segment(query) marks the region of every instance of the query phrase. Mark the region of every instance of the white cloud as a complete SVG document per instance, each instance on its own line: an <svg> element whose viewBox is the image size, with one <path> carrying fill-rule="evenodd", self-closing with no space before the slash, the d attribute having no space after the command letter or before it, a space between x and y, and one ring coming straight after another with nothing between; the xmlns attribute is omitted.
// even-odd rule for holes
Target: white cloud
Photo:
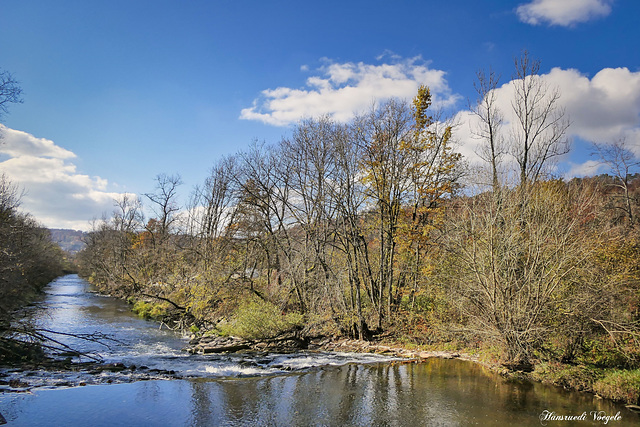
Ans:
<svg viewBox="0 0 640 427"><path fill-rule="evenodd" d="M327 64L317 70L320 74L309 77L304 88L298 89L283 87L263 90L261 98L254 100L253 107L242 109L240 119L257 120L274 126L285 126L296 122L302 118L329 115L339 121L348 121L355 113L365 111L374 100L382 100L394 97L410 99L414 97L421 83L430 87L435 107L452 107L461 97L452 93L445 78L445 71L431 69L419 56L403 60L392 56L392 63L375 65L362 63L338 63L327 60Z"/></svg>
<svg viewBox="0 0 640 427"><path fill-rule="evenodd" d="M7 154L13 157L24 155L39 156L57 158L63 159L76 157L75 154L61 147L55 145L53 141L42 138L37 138L25 132L9 129L0 124L0 152Z"/></svg>
<svg viewBox="0 0 640 427"><path fill-rule="evenodd" d="M569 179L575 177L580 177L597 175L597 174L606 169L606 166L599 161L595 160L589 160L579 164L569 162L570 168L565 175L565 179Z"/></svg>
<svg viewBox="0 0 640 427"><path fill-rule="evenodd" d="M560 103L571 123L566 136L594 143L607 143L622 139L626 140L631 150L640 158L640 71L632 72L626 68L604 68L591 78L574 69L553 68L548 74L541 75L550 88L558 87L560 94ZM462 111L457 114L457 121L462 124L457 128L456 135L461 144L460 150L472 164L481 162L476 153L481 143L478 139L473 137L472 130L478 126L477 118L468 111ZM504 134L509 135L509 124L515 121L511 104L513 97L513 82L508 82L495 90L497 105L504 114ZM588 162L577 164L569 164L571 174L579 175L588 173L587 168L593 168L593 163ZM598 169L589 173L598 173Z"/></svg>
<svg viewBox="0 0 640 427"><path fill-rule="evenodd" d="M605 68L590 79L576 70L566 70L555 68L543 78L551 85L560 88L561 100L572 122L569 131L573 135L590 142L610 142L625 137L634 146L640 145L640 72L632 72L625 68Z"/></svg>
<svg viewBox="0 0 640 427"><path fill-rule="evenodd" d="M88 229L90 220L113 210L113 200L120 194L107 191L108 181L99 177L92 177L78 172L75 164L68 160L77 157L74 153L57 145L52 141L36 137L27 133L3 127L3 138L0 142L0 156L9 158L0 163L0 173L4 173L16 184L23 188L26 192L21 204L23 210L32 214L38 221L51 228L68 228L84 230Z"/></svg>
<svg viewBox="0 0 640 427"><path fill-rule="evenodd" d="M547 23L551 25L566 26L572 26L578 23L586 22L590 20L609 15L611 11L611 6L612 0L534 0L528 3L520 5L516 10L516 12L521 21L529 24L536 25L543 23Z"/></svg>

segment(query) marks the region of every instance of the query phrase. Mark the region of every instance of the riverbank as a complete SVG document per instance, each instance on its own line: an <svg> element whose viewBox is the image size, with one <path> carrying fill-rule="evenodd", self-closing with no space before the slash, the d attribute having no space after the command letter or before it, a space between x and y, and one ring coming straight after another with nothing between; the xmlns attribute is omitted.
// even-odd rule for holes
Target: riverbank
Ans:
<svg viewBox="0 0 640 427"><path fill-rule="evenodd" d="M208 376L212 372L229 372L231 376L240 371L236 362L249 367L251 355L258 355L260 360L279 354L289 354L304 350L328 351L342 353L377 354L397 358L402 361L420 363L433 358L469 361L510 379L524 379L556 385L569 390L584 391L609 399L637 405L640 394L640 372L598 368L591 366L562 364L548 361L538 363L531 372L511 370L500 364L497 351L479 346L473 349L436 342L428 346L408 343L394 333L378 334L370 341L348 339L327 327L298 325L274 338L271 325L264 316L253 316L251 326L258 322L263 329L269 326L269 338L238 339L228 337L224 338L203 329L193 332L198 335L188 343L180 333L168 334L131 313L132 306L121 299L108 298L92 293L89 284L76 276L66 276L55 281L53 286L46 291L46 297L56 302L55 319L46 309L46 303L31 308L37 324L46 328L54 326L61 334L56 338L70 340L67 344L85 354L102 354L108 363L124 362L124 366L118 366L126 380L153 379L161 372L146 372L140 367L145 365L162 371L161 377L176 378L169 371L184 372L183 376ZM72 335L89 337L96 332L96 325L100 325L101 335L114 337L116 341L75 340ZM99 371L97 381L108 380L109 368L103 373ZM270 365L257 367L268 372L276 369ZM65 368L51 367L47 371L70 371ZM191 357L183 350L186 346L197 357ZM145 335L145 345L140 344L140 335ZM13 378L0 378L9 385ZM208 357L216 353L221 354L220 358ZM255 330L245 328L238 331L251 332ZM194 364L200 363L199 367L194 371ZM96 371L98 367L82 371ZM211 365L212 359L220 364ZM271 322L278 326L283 322ZM73 384L79 385L84 379ZM131 366L139 367L132 371ZM14 376L19 378L18 370Z"/></svg>
<svg viewBox="0 0 640 427"><path fill-rule="evenodd" d="M87 282L75 276L66 276L55 281L45 290L45 298L24 313L36 326L76 335L98 333L112 338L106 346L94 341L76 340L70 335L60 335L66 344L85 354L99 356L105 364L77 364L76 371L64 368L45 370L40 368L0 370L0 387L7 391L0 394L0 412L11 425L44 425L53 423L69 425L150 424L190 425L255 424L293 425L325 424L330 425L415 424L424 425L484 422L496 425L531 425L543 411L562 409L570 413L604 411L607 415L622 412L624 421L615 425L631 425L639 419L619 404L584 393L570 393L539 383L504 380L482 365L482 357L474 364L462 360L468 354L453 347L447 352L394 342L397 336L389 333L374 335L375 341L349 340L327 329L295 328L307 350L291 349L291 353L280 353L281 348L190 355L184 348L207 341L211 347L218 336L201 337L191 343L184 332L172 331L134 315L125 301L96 294ZM263 338L254 338L252 345L261 348ZM469 351L470 360L483 355ZM284 344L286 336L281 334L279 341ZM269 414L277 414L278 418L268 418ZM202 329L193 333L206 335Z"/></svg>
<svg viewBox="0 0 640 427"><path fill-rule="evenodd" d="M492 355L479 350L474 352L428 349L408 349L391 340L379 342L371 342L359 340L340 339L321 342L318 348L329 351L370 352L421 361L431 358L456 359L467 361L481 365L509 380L524 380L549 384L568 390L591 393L597 397L627 404L640 412L640 370L631 370L611 369L582 365L571 365L558 362L539 361L533 365L531 370L516 370L508 369L496 360L492 360Z"/></svg>
<svg viewBox="0 0 640 427"><path fill-rule="evenodd" d="M510 380L524 380L553 385L568 390L591 393L595 396L627 404L640 405L640 370L628 370L612 368L586 363L567 364L552 360L537 360L530 366L506 366L501 363L499 351L479 345L473 348L444 343L435 342L429 345L406 345L394 332L376 336L370 341L350 339L331 332L331 328L315 325L315 329L301 324L296 324L294 330L289 330L269 339L246 339L219 336L217 328L197 330L187 348L188 352L195 354L208 354L242 352L273 353L288 353L300 350L310 350L380 354L418 362L432 358L457 359L471 362L482 366ZM252 336L261 335L254 332L258 329L270 337L279 323L272 320L269 312L260 312L260 316L254 316L244 324L245 328L237 332L252 332ZM156 320L169 324L181 325L187 329L189 322L185 322L176 311L161 315ZM139 316L148 319L154 319L145 311L137 310L135 304L129 304Z"/></svg>

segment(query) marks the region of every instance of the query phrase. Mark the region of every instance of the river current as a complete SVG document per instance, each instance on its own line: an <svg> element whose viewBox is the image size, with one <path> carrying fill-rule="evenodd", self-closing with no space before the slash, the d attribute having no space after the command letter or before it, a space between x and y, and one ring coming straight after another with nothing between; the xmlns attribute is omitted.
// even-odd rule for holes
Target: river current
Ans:
<svg viewBox="0 0 640 427"><path fill-rule="evenodd" d="M125 302L93 292L90 284L73 274L56 280L48 286L44 297L24 313L41 327L63 333L88 334L98 332L112 338L104 344L55 335L65 344L100 357L107 363L120 363L133 368L120 372L26 372L6 370L0 373L5 383L13 379L29 384L23 392L0 390L0 420L16 426L186 426L255 425L296 426L391 425L395 426L468 425L606 425L640 425L640 417L624 407L585 393L569 392L547 385L507 381L478 365L458 360L430 359L423 363L401 363L396 359L378 355L324 352L302 352L288 355L276 354L192 355L183 351L189 338L134 316ZM577 421L559 421L558 417L578 417ZM171 371L173 380L161 373Z"/></svg>

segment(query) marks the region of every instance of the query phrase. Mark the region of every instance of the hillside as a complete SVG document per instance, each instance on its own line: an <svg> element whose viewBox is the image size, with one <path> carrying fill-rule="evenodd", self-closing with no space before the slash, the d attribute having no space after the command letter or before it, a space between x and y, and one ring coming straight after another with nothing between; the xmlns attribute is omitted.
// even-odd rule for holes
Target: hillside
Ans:
<svg viewBox="0 0 640 427"><path fill-rule="evenodd" d="M83 240L84 232L76 230L64 229L50 229L51 237L53 242L57 243L64 251L71 253L76 253L83 249L85 245Z"/></svg>

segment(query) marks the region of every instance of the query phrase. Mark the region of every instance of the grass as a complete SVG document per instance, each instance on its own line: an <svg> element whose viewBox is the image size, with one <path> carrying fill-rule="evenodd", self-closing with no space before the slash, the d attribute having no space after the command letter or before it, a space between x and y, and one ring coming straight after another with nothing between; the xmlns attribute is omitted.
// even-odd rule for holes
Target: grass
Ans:
<svg viewBox="0 0 640 427"><path fill-rule="evenodd" d="M540 362L535 365L535 368L531 375L532 379L538 381L553 384L568 389L583 391L593 391L593 384L604 376L604 370L586 365L567 365L556 362Z"/></svg>
<svg viewBox="0 0 640 427"><path fill-rule="evenodd" d="M640 369L634 370L609 370L605 371L605 376L593 384L593 391L601 397L637 405L640 404Z"/></svg>

